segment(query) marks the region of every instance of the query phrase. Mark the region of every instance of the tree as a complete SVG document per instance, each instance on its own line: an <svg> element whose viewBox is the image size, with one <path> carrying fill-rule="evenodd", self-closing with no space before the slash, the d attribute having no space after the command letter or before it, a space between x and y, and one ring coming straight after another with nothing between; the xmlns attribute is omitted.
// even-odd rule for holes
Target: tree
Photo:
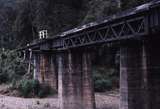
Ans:
<svg viewBox="0 0 160 109"><path fill-rule="evenodd" d="M11 6L16 4L14 3L16 2L11 1L13 2L6 0L7 1L1 0L0 3L0 22L1 20L0 25L0 48L4 47L7 48L13 48L15 47L13 43L12 42L14 41L14 37L12 29L13 24L16 17L16 11L14 7Z"/></svg>
<svg viewBox="0 0 160 109"><path fill-rule="evenodd" d="M121 0L121 4L122 10L128 9L129 8L133 8L134 7L142 4L150 1L151 0Z"/></svg>
<svg viewBox="0 0 160 109"><path fill-rule="evenodd" d="M119 8L120 10L120 0L91 0L89 3L89 7L88 12L84 20L83 19L83 23L85 23L97 21L101 21L105 19L110 15L115 13L118 12Z"/></svg>
<svg viewBox="0 0 160 109"><path fill-rule="evenodd" d="M27 72L27 64L21 62L22 59L20 58L16 52L4 49L0 49L0 67L1 65L0 70L0 83L6 82L19 79Z"/></svg>

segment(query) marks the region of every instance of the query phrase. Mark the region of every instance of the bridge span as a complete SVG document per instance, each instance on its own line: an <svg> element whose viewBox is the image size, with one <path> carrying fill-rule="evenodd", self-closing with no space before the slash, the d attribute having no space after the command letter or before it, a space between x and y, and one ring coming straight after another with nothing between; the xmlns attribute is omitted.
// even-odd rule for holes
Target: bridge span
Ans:
<svg viewBox="0 0 160 109"><path fill-rule="evenodd" d="M93 87L93 83L91 71L91 55L94 51L93 48L105 44L112 44L112 46L116 45L120 51L120 109L160 109L160 42L160 0L154 0L150 2L129 10L120 13L109 17L105 20L101 22L96 22L90 23L62 33L54 36L53 38L42 39L35 41L31 43L25 47L18 49L24 52L27 59L32 60L35 67L34 72L34 78L39 80L42 83L48 84L54 88L58 90L59 99L59 103L60 109L95 109L95 100Z"/></svg>

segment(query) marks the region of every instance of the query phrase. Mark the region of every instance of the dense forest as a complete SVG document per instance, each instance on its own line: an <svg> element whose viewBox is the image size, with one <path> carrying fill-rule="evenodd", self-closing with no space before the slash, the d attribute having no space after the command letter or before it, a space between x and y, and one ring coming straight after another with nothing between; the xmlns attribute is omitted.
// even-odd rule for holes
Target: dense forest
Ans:
<svg viewBox="0 0 160 109"><path fill-rule="evenodd" d="M38 38L38 33L40 30L47 29L49 33L49 37L54 37L54 35L62 32L76 27L90 22L101 21L108 17L108 16L139 5L149 1L150 0L77 0L20 0L0 0L0 82L5 82L8 78L8 80L13 81L20 76L24 74L27 69L26 64L21 66L19 58L17 58L17 54L15 54L10 51L25 45L33 40ZM117 51L111 50L108 48L103 48L96 54L98 58L94 60L94 70L93 68L95 82L97 91L99 91L99 89L103 90L102 87L105 88L105 86L110 88L111 86L110 81L108 81L108 78L112 77L113 81L115 78L115 76L118 71L118 65L115 57L118 58ZM102 73L96 73L100 71ZM107 85L108 82L108 87Z"/></svg>

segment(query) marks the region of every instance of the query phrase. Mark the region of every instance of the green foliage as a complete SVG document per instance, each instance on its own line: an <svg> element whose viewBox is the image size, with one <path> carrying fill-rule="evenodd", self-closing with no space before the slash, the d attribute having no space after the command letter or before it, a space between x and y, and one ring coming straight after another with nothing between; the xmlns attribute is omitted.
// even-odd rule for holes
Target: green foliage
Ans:
<svg viewBox="0 0 160 109"><path fill-rule="evenodd" d="M120 10L119 1L120 0L115 0L113 3L113 0L91 0L89 3L89 5L88 12L83 21L83 23L93 22L95 21L99 21L103 20L110 15L119 11Z"/></svg>
<svg viewBox="0 0 160 109"><path fill-rule="evenodd" d="M17 6L15 0L11 1L12 0L0 0L0 17L1 15L0 19L1 23L0 21L0 34L1 32L0 39L0 48L3 47L13 49L15 47L16 43L12 43L15 41L14 33L12 27L14 25L14 21L16 18L16 11L14 7L16 7Z"/></svg>
<svg viewBox="0 0 160 109"><path fill-rule="evenodd" d="M21 59L22 61L21 57L20 59L17 53L13 51L2 49L0 49L0 67L1 65L0 70L0 83L8 82L12 82L13 80L17 80L19 79L26 73L27 69L26 70L27 66L27 65L23 63L21 63Z"/></svg>
<svg viewBox="0 0 160 109"><path fill-rule="evenodd" d="M111 80L109 80L101 78L101 79L96 80L95 83L95 91L98 92L103 92L107 90L111 90L112 88L112 84Z"/></svg>
<svg viewBox="0 0 160 109"><path fill-rule="evenodd" d="M104 92L108 90L110 90L115 86L114 82L115 84L115 78L118 79L119 77L120 76L115 76L116 70L109 68L108 69L106 68L95 67L93 71L93 75L94 83L95 91L98 92Z"/></svg>
<svg viewBox="0 0 160 109"><path fill-rule="evenodd" d="M26 97L31 97L36 96L42 98L47 96L51 94L55 94L57 92L50 87L50 86L38 83L40 82L36 80L21 80L18 85L18 87L17 85L18 89L22 96L28 98Z"/></svg>
<svg viewBox="0 0 160 109"><path fill-rule="evenodd" d="M15 80L12 80L10 89L13 90L15 90L17 87L17 80L13 79Z"/></svg>
<svg viewBox="0 0 160 109"><path fill-rule="evenodd" d="M33 93L36 95L40 94L39 93L40 88L41 90L40 84L38 80L32 80L32 83L31 81L33 88L32 86L33 90Z"/></svg>
<svg viewBox="0 0 160 109"><path fill-rule="evenodd" d="M37 85L33 83L35 82L32 80L21 80L19 84L18 88L22 95L22 96L27 97L31 96L31 95L34 91L35 89L33 88L38 87L33 85Z"/></svg>
<svg viewBox="0 0 160 109"><path fill-rule="evenodd" d="M0 73L0 84L5 83L8 81L8 74L6 73Z"/></svg>
<svg viewBox="0 0 160 109"><path fill-rule="evenodd" d="M57 92L50 87L51 86L46 85L42 85L41 88L41 90L39 90L38 97L42 98L48 96L46 95L54 94Z"/></svg>
<svg viewBox="0 0 160 109"><path fill-rule="evenodd" d="M21 80L18 85L18 89L22 96L25 97L32 97L30 96L38 95L40 90L41 90L40 84L39 81L35 80Z"/></svg>

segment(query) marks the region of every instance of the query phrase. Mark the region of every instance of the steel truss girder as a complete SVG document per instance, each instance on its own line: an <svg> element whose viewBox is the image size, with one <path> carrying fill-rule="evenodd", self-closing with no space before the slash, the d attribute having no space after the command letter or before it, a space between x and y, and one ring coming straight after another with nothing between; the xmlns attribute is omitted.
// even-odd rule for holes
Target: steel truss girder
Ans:
<svg viewBox="0 0 160 109"><path fill-rule="evenodd" d="M147 22L145 17L138 17L136 18L130 19L114 23L108 24L106 24L106 26L99 28L98 29L89 31L75 35L62 38L63 43L62 46L63 49L84 46L95 44L101 43L114 41L118 40L122 40L130 38L137 36L141 36L147 34L148 31L147 26L148 28Z"/></svg>

